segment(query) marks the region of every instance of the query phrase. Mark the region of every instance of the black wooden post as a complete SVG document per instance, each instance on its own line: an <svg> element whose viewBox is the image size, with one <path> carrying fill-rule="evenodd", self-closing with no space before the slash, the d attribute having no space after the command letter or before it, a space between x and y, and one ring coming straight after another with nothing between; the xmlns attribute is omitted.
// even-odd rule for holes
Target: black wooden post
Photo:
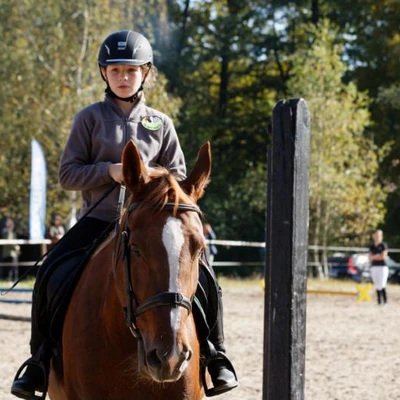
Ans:
<svg viewBox="0 0 400 400"><path fill-rule="evenodd" d="M264 363L263 400L304 400L306 301L306 278L308 239L308 224L310 123L308 106L303 99L292 99L288 101L278 101L273 113L272 134L272 144L268 152L268 177L266 231L265 301L264 332Z"/></svg>

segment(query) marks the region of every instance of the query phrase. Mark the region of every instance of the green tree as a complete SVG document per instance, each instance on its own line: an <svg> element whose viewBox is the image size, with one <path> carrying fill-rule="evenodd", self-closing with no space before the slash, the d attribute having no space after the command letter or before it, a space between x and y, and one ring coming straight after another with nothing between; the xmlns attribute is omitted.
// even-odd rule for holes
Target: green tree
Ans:
<svg viewBox="0 0 400 400"><path fill-rule="evenodd" d="M168 39L162 43L166 48L161 57L160 67L169 79L169 89L183 99L178 125L178 130L189 165L193 162L200 145L207 140L211 142L213 161L212 180L201 206L220 237L259 240L263 238L266 197L266 153L268 141L267 129L278 92L283 86L273 58L266 52L267 28L266 24L270 10L263 1L238 2L240 1L220 1L185 2L180 6L169 7L169 15L172 21Z"/></svg>
<svg viewBox="0 0 400 400"><path fill-rule="evenodd" d="M400 142L398 131L400 126L398 109L390 102L382 100L381 93L399 85L400 81L400 60L399 56L400 38L398 27L400 23L400 2L391 0L357 0L350 2L346 0L338 0L334 2L326 0L315 0L308 2L302 0L294 2L276 1L273 6L280 11L281 18L288 20L281 38L290 37L289 43L295 43L297 48L302 33L299 22L310 20L317 25L321 19L328 18L338 27L336 40L343 42L342 60L349 66L344 75L344 81L355 83L360 91L367 91L372 101L368 104L371 115L371 122L363 134L372 139L379 148L388 143L392 143L387 156L380 160L379 175L380 183L386 187L390 192L385 205L387 212L385 220L380 225L385 231L385 238L395 247L400 245L400 237L398 228L400 221L400 210L398 206L400 199L400 190L398 184L398 179L400 172L400 167L397 161L400 150Z"/></svg>
<svg viewBox="0 0 400 400"><path fill-rule="evenodd" d="M397 161L400 153L400 141L398 133L400 126L399 112L396 106L393 90L400 85L400 59L399 55L400 43L399 27L400 23L400 2L391 0L359 0L352 2L350 6L346 0L341 0L328 8L328 15L340 28L340 33L345 43L345 58L350 67L346 73L346 80L354 82L360 90L366 90L373 99L369 107L371 114L372 123L366 131L366 135L372 138L379 148L389 142L392 144L386 157L381 160L379 172L381 182L390 192L385 205L387 212L385 220L380 226L384 229L386 238L393 247L398 247L400 243L399 225L400 221L400 188L398 184L400 171L400 166ZM380 95L386 92L385 99ZM392 100L388 101L390 96Z"/></svg>
<svg viewBox="0 0 400 400"><path fill-rule="evenodd" d="M136 9L142 10L145 2L115 1L111 3L107 1L87 2L55 0L23 0L17 4L9 0L5 0L0 5L1 31L2 39L0 46L0 80L3 89L0 95L1 118L0 123L0 145L3 150L0 156L0 185L2 189L0 200L0 213L13 215L20 223L20 231L28 231L30 168L30 146L32 138L36 138L43 146L48 168L48 220L52 212L59 212L66 217L71 207L71 194L60 189L58 182L58 166L62 150L67 139L74 114L84 106L102 99L105 85L100 77L97 62L99 45L110 32L124 28L136 29L133 22ZM179 102L164 94L165 79L161 74L159 84L149 96L149 101L156 107L162 105L165 111L175 115ZM165 2L153 2L154 14Z"/></svg>
<svg viewBox="0 0 400 400"><path fill-rule="evenodd" d="M311 47L299 50L292 57L293 66L288 84L292 97L305 97L310 109L311 117L310 202L310 243L322 245L347 244L361 244L369 237L370 233L384 218L386 194L378 179L379 163L384 155L385 147L380 149L369 139L363 135L370 122L370 115L368 110L369 100L367 94L359 91L353 83L343 83L342 78L346 71L346 67L340 57L342 48L335 44L336 31L328 21L322 21L318 27L308 26L313 42Z"/></svg>
<svg viewBox="0 0 400 400"><path fill-rule="evenodd" d="M391 140L392 144L391 156L385 164L387 172L386 177L392 176L393 179L387 178L384 182L388 187L389 193L387 201L387 213L384 226L385 232L385 237L389 238L391 247L400 247L400 187L398 178L400 175L400 141L398 135ZM398 117L400 110L400 84L398 83L384 89L382 88L379 93L377 104L380 109L387 111L388 121L394 134L400 130L400 121Z"/></svg>
<svg viewBox="0 0 400 400"><path fill-rule="evenodd" d="M305 44L308 39L313 40L304 29L306 22L317 25L326 17L337 26L335 42L344 44L341 58L348 67L343 76L344 82L352 82L362 91L367 91L371 100L368 107L371 114L371 122L364 132L365 136L373 139L378 148L389 142L393 143L386 157L380 160L379 177L380 183L390 190L385 206L388 210L385 221L379 225L385 230L385 236L393 246L400 243L398 228L400 221L400 210L397 205L400 199L400 190L398 186L400 167L396 161L400 150L400 141L398 136L399 122L398 111L388 103L379 101L379 93L399 84L400 72L399 44L400 40L398 29L400 22L400 2L391 0L357 0L350 2L346 0L338 0L334 2L327 0L307 0L291 1L277 0L265 6L269 10L268 19L268 26L274 26L273 34L267 33L266 47L272 49L282 81L285 85L290 73L290 66L287 62L287 58Z"/></svg>

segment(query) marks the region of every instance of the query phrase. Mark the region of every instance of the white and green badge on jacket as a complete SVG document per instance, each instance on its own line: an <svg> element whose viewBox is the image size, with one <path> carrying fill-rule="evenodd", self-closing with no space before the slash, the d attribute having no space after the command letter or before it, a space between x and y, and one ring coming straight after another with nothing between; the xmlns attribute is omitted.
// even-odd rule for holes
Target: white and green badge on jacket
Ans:
<svg viewBox="0 0 400 400"><path fill-rule="evenodd" d="M142 118L141 123L146 129L153 131L159 130L162 126L162 121L160 117L154 116L146 116Z"/></svg>

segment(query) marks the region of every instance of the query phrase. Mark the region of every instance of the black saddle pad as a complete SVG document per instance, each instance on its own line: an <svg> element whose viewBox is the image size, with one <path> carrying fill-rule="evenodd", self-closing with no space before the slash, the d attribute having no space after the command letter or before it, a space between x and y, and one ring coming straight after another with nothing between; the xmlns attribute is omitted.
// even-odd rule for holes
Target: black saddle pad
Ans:
<svg viewBox="0 0 400 400"><path fill-rule="evenodd" d="M98 243L95 243L88 247L69 252L58 258L47 267L38 287L37 300L37 309L40 310L38 324L41 331L45 336L50 338L56 344L61 344L61 340L64 317L75 288L84 270L86 265L96 248Z"/></svg>

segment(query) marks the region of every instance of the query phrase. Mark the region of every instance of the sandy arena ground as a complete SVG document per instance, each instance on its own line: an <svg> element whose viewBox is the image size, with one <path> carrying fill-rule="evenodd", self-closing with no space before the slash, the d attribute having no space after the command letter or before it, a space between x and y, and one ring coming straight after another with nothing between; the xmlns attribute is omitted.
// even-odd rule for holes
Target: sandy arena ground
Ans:
<svg viewBox="0 0 400 400"><path fill-rule="evenodd" d="M305 392L305 400L400 400L400 388L398 376L400 369L400 332L399 328L400 310L400 286L390 286L388 290L389 304L385 307L379 307L373 302L357 303L357 297L308 294L307 301L306 387ZM241 383L240 387L231 392L217 397L220 400L257 400L262 398L263 303L262 287L256 284L249 287L223 287L224 293L226 339L229 355L236 368ZM29 323L25 322L0 319L0 400L11 400L16 398L9 394L9 388L17 368L28 356ZM30 305L10 305L0 304L0 314L23 316L29 316Z"/></svg>

